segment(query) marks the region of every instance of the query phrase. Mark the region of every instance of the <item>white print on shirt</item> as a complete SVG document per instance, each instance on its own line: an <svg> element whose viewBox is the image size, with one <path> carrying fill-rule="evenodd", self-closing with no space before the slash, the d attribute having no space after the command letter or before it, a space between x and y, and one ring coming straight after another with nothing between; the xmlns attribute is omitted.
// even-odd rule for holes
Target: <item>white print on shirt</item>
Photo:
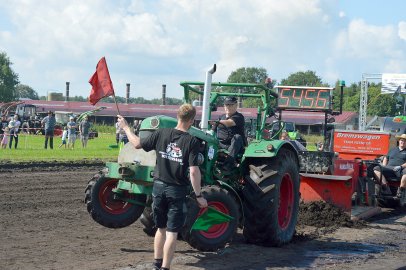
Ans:
<svg viewBox="0 0 406 270"><path fill-rule="evenodd" d="M166 152L161 151L159 152L162 156L162 158L167 159L180 163L180 165L183 165L182 158L182 151L177 144L178 143L170 143L167 145Z"/></svg>

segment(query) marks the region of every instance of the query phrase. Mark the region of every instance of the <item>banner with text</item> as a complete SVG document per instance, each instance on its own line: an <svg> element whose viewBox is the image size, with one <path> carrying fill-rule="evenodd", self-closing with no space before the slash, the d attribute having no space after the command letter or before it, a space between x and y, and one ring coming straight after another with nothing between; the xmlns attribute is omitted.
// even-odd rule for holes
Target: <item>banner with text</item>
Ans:
<svg viewBox="0 0 406 270"><path fill-rule="evenodd" d="M401 74L386 73L382 74L382 84L381 93L384 94L394 94L400 87L400 93L405 94L406 94L406 74Z"/></svg>
<svg viewBox="0 0 406 270"><path fill-rule="evenodd" d="M390 134L381 132L372 132L352 131L336 130L334 133L334 152L339 153L339 158L350 158L348 159L360 158L366 160L373 160L378 157L387 154L390 146Z"/></svg>

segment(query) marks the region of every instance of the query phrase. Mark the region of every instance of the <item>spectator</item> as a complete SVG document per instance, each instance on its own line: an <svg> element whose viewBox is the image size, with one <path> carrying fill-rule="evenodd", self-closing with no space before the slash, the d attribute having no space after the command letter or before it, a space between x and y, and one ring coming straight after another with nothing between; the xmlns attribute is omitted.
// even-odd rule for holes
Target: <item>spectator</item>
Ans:
<svg viewBox="0 0 406 270"><path fill-rule="evenodd" d="M116 131L116 144L118 145L120 141L120 128L119 123L117 118L117 121L115 125Z"/></svg>
<svg viewBox="0 0 406 270"><path fill-rule="evenodd" d="M6 149L8 142L9 131L9 127L7 125L3 130L3 136L1 140L1 148Z"/></svg>
<svg viewBox="0 0 406 270"><path fill-rule="evenodd" d="M60 145L59 144L59 148L60 148L64 145L66 149L67 142L66 139L67 141L68 130L66 126L65 126L63 131L61 139L62 139L62 141Z"/></svg>
<svg viewBox="0 0 406 270"><path fill-rule="evenodd" d="M0 125L0 143L4 135L4 131L7 126L8 128L8 124L7 117L6 115L2 115Z"/></svg>
<svg viewBox="0 0 406 270"><path fill-rule="evenodd" d="M384 158L382 162L382 167L378 166L374 167L374 173L375 179L378 184L375 188L385 194L391 194L390 187L389 189L387 178L400 178L401 183L399 188L397 192L397 196L400 200L402 206L406 205L406 133L396 137L398 141L398 145L390 150Z"/></svg>
<svg viewBox="0 0 406 270"><path fill-rule="evenodd" d="M133 129L134 129L133 133L134 131L134 134L138 136L139 135L139 131L142 121L143 120L136 120L138 119L134 120L134 124Z"/></svg>
<svg viewBox="0 0 406 270"><path fill-rule="evenodd" d="M73 149L74 149L74 145L76 140L76 129L77 125L75 121L73 115L72 117L71 115L70 120L67 124L68 132L68 148Z"/></svg>
<svg viewBox="0 0 406 270"><path fill-rule="evenodd" d="M18 136L20 129L21 123L18 115L14 115L13 119L9 122L10 134L9 148L11 149L12 147L13 138L15 141L15 143L14 148L17 149L18 141Z"/></svg>
<svg viewBox="0 0 406 270"><path fill-rule="evenodd" d="M87 143L89 138L89 134L91 125L89 121L88 120L88 116L85 116L83 120L80 124L79 126L79 130L81 138L82 147L85 148L87 147Z"/></svg>
<svg viewBox="0 0 406 270"><path fill-rule="evenodd" d="M45 138L44 148L47 149L48 143L48 139L49 141L50 150L51 149L53 149L53 142L54 132L56 121L52 111L48 111L48 115L41 121L41 124L44 126Z"/></svg>

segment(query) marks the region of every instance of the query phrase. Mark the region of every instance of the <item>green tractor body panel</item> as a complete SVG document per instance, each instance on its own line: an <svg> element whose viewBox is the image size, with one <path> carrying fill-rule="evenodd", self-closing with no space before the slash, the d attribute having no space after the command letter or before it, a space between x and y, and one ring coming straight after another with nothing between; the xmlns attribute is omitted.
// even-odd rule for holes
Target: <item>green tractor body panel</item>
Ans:
<svg viewBox="0 0 406 270"><path fill-rule="evenodd" d="M259 158L270 158L276 156L279 150L283 145L288 144L290 144L285 141L277 140L260 140L256 141L252 141L246 148L244 154L244 158L250 158L254 157Z"/></svg>
<svg viewBox="0 0 406 270"><path fill-rule="evenodd" d="M125 163L107 162L106 165L107 171L106 178L120 179L117 186L117 188L113 191L120 194L124 190L134 194L152 194L153 177L153 173L154 167L148 166L143 166L132 163Z"/></svg>

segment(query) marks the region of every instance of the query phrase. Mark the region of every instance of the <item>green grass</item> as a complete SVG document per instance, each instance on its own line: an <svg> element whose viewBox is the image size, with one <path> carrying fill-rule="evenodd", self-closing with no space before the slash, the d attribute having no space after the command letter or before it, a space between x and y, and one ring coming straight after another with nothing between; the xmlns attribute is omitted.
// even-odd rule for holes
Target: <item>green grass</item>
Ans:
<svg viewBox="0 0 406 270"><path fill-rule="evenodd" d="M44 136L38 135L33 135L19 134L19 141L17 149L14 149L14 140L12 149L7 148L5 149L0 149L0 160L3 161L13 161L12 162L41 160L46 161L52 160L63 161L71 160L96 159L107 161L116 161L119 152L119 148L109 148L109 145L116 145L115 134L99 134L99 137L89 140L88 143L87 148L82 148L80 138L76 140L74 149L57 148L61 143L61 137L54 137L54 149L44 149Z"/></svg>
<svg viewBox="0 0 406 270"><path fill-rule="evenodd" d="M304 138L307 142L307 147L306 145L307 150L311 151L315 151L317 150L316 143L318 142L322 142L324 141L323 136L313 135L303 135Z"/></svg>
<svg viewBox="0 0 406 270"><path fill-rule="evenodd" d="M74 161L88 159L88 160L97 159L107 162L108 161L116 161L119 153L119 148L109 148L109 145L115 145L115 134L99 133L99 137L89 140L87 148L82 148L80 139L76 140L74 149L57 148L61 143L61 137L54 137L54 149L44 149L44 136L38 135L32 135L20 134L18 148L14 150L14 141L13 144L13 148L0 149L0 160L3 161L19 162L24 161L49 161L53 160L62 161L66 161L70 160ZM306 148L310 151L316 151L315 142L322 141L323 137L314 135L306 135L305 138L308 143Z"/></svg>

